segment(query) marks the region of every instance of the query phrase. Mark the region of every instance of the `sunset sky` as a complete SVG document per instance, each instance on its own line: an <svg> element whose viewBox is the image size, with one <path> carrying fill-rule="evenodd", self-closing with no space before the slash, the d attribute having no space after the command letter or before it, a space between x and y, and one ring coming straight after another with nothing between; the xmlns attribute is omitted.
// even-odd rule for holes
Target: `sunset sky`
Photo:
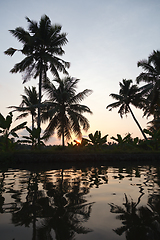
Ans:
<svg viewBox="0 0 160 240"><path fill-rule="evenodd" d="M124 137L126 133L131 133L133 138L137 136L142 138L140 131L129 113L123 120L118 114L118 108L108 112L106 106L115 101L108 95L111 93L118 93L119 89L119 82L123 79L132 79L134 83L136 78L143 70L137 67L137 62L143 59L147 59L153 50L160 50L160 0L98 0L61 0L57 1L53 0L30 0L26 1L22 0L2 0L0 6L0 20L1 24L0 45L0 67L1 71L0 86L0 111L5 117L10 110L6 107L13 105L18 106L21 102L21 96L24 92L24 86L34 86L38 87L38 79L30 81L23 86L21 73L14 74L8 73L14 64L22 60L24 57L20 52L11 57L4 55L4 51L10 47L21 48L22 45L10 34L8 30L21 26L27 30L27 25L26 16L32 20L39 21L42 15L46 14L51 20L52 24L59 23L62 27L62 32L67 32L68 44L64 46L65 54L62 58L72 64L69 70L70 76L80 79L77 92L81 91L87 88L93 90L92 94L82 102L92 110L93 115L84 114L90 121L90 128L88 132L84 134L85 138L89 133L93 133L97 130L101 131L102 136L108 134L108 141L110 141L110 137L120 134ZM132 108L142 128L146 128L149 119L142 118L143 111ZM48 143L59 144L55 134ZM31 117L27 118L28 126L31 126ZM14 113L14 119L18 115ZM43 130L46 127L42 125ZM19 120L16 124L20 124Z"/></svg>

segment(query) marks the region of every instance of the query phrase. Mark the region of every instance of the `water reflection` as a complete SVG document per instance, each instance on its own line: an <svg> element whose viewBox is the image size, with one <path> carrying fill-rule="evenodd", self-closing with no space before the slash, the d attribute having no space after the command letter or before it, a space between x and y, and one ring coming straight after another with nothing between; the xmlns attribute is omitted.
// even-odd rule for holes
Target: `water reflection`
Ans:
<svg viewBox="0 0 160 240"><path fill-rule="evenodd" d="M14 169L4 170L0 172L0 231L3 236L3 240L11 239L36 240L64 240L83 239L92 240L100 238L118 240L120 235L122 239L132 240L137 238L137 240L143 239L158 240L160 235L160 168L147 166L139 167L117 168L102 166L100 167L93 167L81 169L56 169L48 171L34 171ZM120 221L114 221L114 215ZM10 230L12 225L12 236ZM25 237L24 231L28 234ZM108 221L108 227L105 226ZM123 197L125 201L122 203ZM8 231L3 230L8 228Z"/></svg>
<svg viewBox="0 0 160 240"><path fill-rule="evenodd" d="M117 219L121 220L122 222L122 226L115 229L113 231L119 235L122 235L125 231L125 235L127 240L131 240L135 239L140 240L146 239L147 240L159 240L160 238L160 212L156 205L150 204L146 205L148 206L143 206L139 207L137 206L139 202L136 203L125 194L125 202L123 203L123 207L113 204L115 203L109 204L111 208L110 212L118 214L117 215ZM158 204L158 206L160 202L159 200L159 196L157 196Z"/></svg>
<svg viewBox="0 0 160 240"><path fill-rule="evenodd" d="M5 176L3 171L2 174L2 175L0 179L0 213L3 213L3 208L2 207L4 203L5 199L2 195L2 194L4 191L4 182Z"/></svg>
<svg viewBox="0 0 160 240"><path fill-rule="evenodd" d="M83 227L82 223L88 220L90 216L91 211L92 203L87 203L83 196L88 193L88 187L84 187L80 189L80 180L81 179L77 178L71 183L68 178L63 177L64 172L62 169L56 176L56 180L54 183L47 173L40 174L38 173L30 173L27 184L28 184L27 189L26 201L22 202L19 195L20 191L16 194L14 194L15 202L20 203L14 207L16 208L12 210L12 223L16 225L25 225L25 227L31 227L31 223L33 228L32 238L33 240L38 239L52 239L51 233L53 229L55 234L56 239L69 239L67 240L74 239L75 233L82 233L84 234L89 232L92 230ZM42 190L39 189L39 185L40 181L44 185Z"/></svg>
<svg viewBox="0 0 160 240"><path fill-rule="evenodd" d="M139 192L140 194L136 202L131 198L124 193L124 201L122 205L117 205L113 203L109 203L111 213L115 213L117 219L121 220L122 226L116 228L112 230L120 236L124 233L127 240L131 240L135 239L140 240L160 240L160 189L155 185L158 184L159 186L159 176L160 176L159 172L159 168L151 168L147 168L145 175L144 180L139 187L140 188ZM143 185L148 187L148 201L146 205L138 206L141 205L141 199L144 194L143 189L144 191ZM140 176L139 172L137 176Z"/></svg>

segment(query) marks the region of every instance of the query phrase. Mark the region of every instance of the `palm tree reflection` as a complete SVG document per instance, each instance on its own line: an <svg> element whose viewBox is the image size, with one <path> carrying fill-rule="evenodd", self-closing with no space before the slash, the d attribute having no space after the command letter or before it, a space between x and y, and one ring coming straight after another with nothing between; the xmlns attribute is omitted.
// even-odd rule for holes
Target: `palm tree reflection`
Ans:
<svg viewBox="0 0 160 240"><path fill-rule="evenodd" d="M26 202L22 203L20 208L15 210L12 214L12 222L16 225L23 225L29 227L32 223L33 229L32 240L53 239L53 231L55 235L55 239L60 240L66 240L75 239L75 233L81 233L85 234L91 231L93 231L82 226L82 223L87 221L90 216L92 205L94 203L89 203L85 200L84 195L88 193L88 188L82 188L80 185L80 179L76 178L75 181L70 182L70 179L64 179L63 174L63 170L61 170L61 175L57 178L55 182L45 174L43 175L36 173L31 173L28 182L28 193L26 197ZM43 190L39 190L39 182L43 183Z"/></svg>
<svg viewBox="0 0 160 240"><path fill-rule="evenodd" d="M125 202L123 203L123 207L116 205L113 203L109 204L111 208L109 212L118 214L116 218L122 221L122 226L112 230L119 235L125 234L127 240L131 240L135 239L140 240L159 240L160 238L160 209L157 209L156 205L152 202L146 206L137 207L140 201L140 197L137 203L133 201L132 197L130 201L125 193ZM160 207L160 199L158 196L154 196L159 204L158 204Z"/></svg>
<svg viewBox="0 0 160 240"><path fill-rule="evenodd" d="M31 171L28 181L28 189L27 187L28 192L26 198L26 202L21 202L20 198L19 200L20 202L18 208L16 207L12 214L12 221L16 226L21 225L21 226L24 225L25 227L29 227L32 222L33 228L33 235L32 239L34 240L36 236L36 225L37 217L42 217L43 208L43 204L42 203L45 198L43 192L38 190L38 184L40 177L41 176L37 173L32 173Z"/></svg>
<svg viewBox="0 0 160 240"><path fill-rule="evenodd" d="M4 212L3 207L3 206L5 199L2 195L2 194L4 191L4 182L5 176L4 171L2 171L0 179L0 213L3 213Z"/></svg>
<svg viewBox="0 0 160 240"><path fill-rule="evenodd" d="M43 220L39 229L39 236L46 237L47 232L52 229L54 230L55 234L57 240L70 239L75 239L75 233L82 233L84 234L89 232L92 230L82 227L82 223L87 221L90 217L91 209L93 203L88 204L84 198L84 195L88 193L89 190L88 187L81 188L80 186L81 182L79 177L75 178L75 180L71 182L68 178L64 179L63 174L63 168L60 174L61 177L57 180L55 184L48 180L45 184L45 188L50 199L50 203L52 204L52 209L53 209L51 218L47 218Z"/></svg>

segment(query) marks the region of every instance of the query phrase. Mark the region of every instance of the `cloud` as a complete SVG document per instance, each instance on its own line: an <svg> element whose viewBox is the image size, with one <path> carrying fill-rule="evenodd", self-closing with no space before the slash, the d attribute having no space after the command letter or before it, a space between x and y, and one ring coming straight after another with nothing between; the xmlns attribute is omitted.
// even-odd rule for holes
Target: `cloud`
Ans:
<svg viewBox="0 0 160 240"><path fill-rule="evenodd" d="M51 137L50 137L48 141L47 140L46 145L61 145L62 144L60 139L57 138L53 136Z"/></svg>

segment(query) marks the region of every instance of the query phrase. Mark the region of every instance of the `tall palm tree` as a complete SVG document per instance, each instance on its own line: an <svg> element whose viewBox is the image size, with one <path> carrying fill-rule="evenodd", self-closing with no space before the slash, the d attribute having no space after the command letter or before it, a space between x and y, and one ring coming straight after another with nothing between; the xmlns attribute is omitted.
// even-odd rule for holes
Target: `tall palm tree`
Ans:
<svg viewBox="0 0 160 240"><path fill-rule="evenodd" d="M149 56L147 60L142 60L137 63L138 67L142 67L142 68L144 71L136 78L137 83L143 82L148 83L140 89L144 90L142 92L147 98L149 109L147 110L150 110L153 114L153 110L156 106L156 105L160 106L160 51L153 51L153 53Z"/></svg>
<svg viewBox="0 0 160 240"><path fill-rule="evenodd" d="M49 99L48 101L45 101L46 107L46 111L43 112L42 117L43 121L50 119L49 125L47 127L43 135L47 135L49 138L53 134L55 129L57 129L58 138L62 138L62 145L65 145L64 141L65 137L67 140L71 139L72 132L81 138L81 125L84 130L88 130L90 126L87 118L82 115L83 113L87 112L91 114L91 110L87 106L79 104L82 100L92 92L91 90L87 89L83 91L76 94L76 89L79 79L75 79L70 77L67 77L63 79L55 79L54 81L58 83L57 87L52 83L48 79L45 83L43 87L48 95Z"/></svg>
<svg viewBox="0 0 160 240"><path fill-rule="evenodd" d="M120 87L119 94L115 94L113 93L109 95L114 99L117 100L115 103L110 104L105 108L109 108L109 110L112 110L114 108L120 107L119 111L117 112L119 113L121 118L123 117L123 115L128 113L129 112L130 112L134 120L138 126L144 138L147 140L147 138L142 129L133 112L130 106L130 104L134 105L137 108L142 108L143 106L143 99L137 86L132 84L132 80L131 79L129 80L123 79L122 84L121 82L119 83Z"/></svg>
<svg viewBox="0 0 160 240"><path fill-rule="evenodd" d="M143 82L147 83L142 87L141 86L142 92L142 93L145 97L146 98L144 110L144 116L146 116L148 117L152 115L153 117L153 126L155 122L156 125L157 123L157 119L159 122L160 116L160 51L153 51L153 53L149 56L147 60L142 60L138 62L138 67L142 67L143 71L144 70L137 78L137 83Z"/></svg>
<svg viewBox="0 0 160 240"><path fill-rule="evenodd" d="M36 78L39 77L39 95L38 118L38 126L40 129L40 119L41 97L42 83L46 78L47 71L50 70L52 74L59 78L58 71L68 74L65 68L69 68L70 64L69 62L66 62L57 56L61 56L65 53L62 48L67 42L66 33L61 33L61 25L51 25L51 22L48 16L44 15L40 19L39 23L35 21L31 21L27 16L26 19L29 24L28 27L28 31L24 30L22 27L18 27L14 30L9 30L12 35L18 39L23 45L22 49L8 48L4 53L11 56L17 51L21 51L21 53L25 55L25 58L20 62L14 65L14 66L10 71L11 73L24 72L23 80L24 79L23 83L30 79L32 77Z"/></svg>
<svg viewBox="0 0 160 240"><path fill-rule="evenodd" d="M38 94L35 87L32 86L32 88L28 87L24 87L24 91L26 95L20 95L22 96L22 100L21 104L17 107L18 106L11 106L8 108L12 108L16 109L12 111L15 111L22 112L16 119L16 120L19 119L26 117L30 114L31 114L32 118L32 131L34 128L35 117L37 116L36 109L38 105Z"/></svg>

